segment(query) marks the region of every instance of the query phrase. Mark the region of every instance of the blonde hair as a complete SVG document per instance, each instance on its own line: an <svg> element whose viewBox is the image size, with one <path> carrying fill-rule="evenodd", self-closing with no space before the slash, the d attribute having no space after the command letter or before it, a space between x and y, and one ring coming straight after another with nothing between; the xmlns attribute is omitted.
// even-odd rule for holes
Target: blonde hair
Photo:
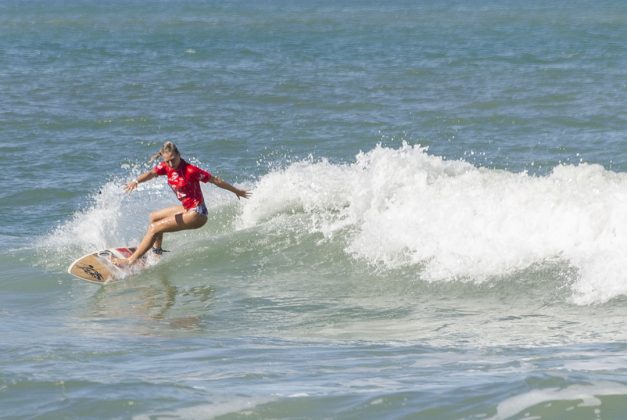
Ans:
<svg viewBox="0 0 627 420"><path fill-rule="evenodd" d="M180 153L176 145L171 141L166 141L160 149L159 151L152 155L149 161L149 163L151 163L156 160L164 154L167 153L175 153L175 154L180 156Z"/></svg>

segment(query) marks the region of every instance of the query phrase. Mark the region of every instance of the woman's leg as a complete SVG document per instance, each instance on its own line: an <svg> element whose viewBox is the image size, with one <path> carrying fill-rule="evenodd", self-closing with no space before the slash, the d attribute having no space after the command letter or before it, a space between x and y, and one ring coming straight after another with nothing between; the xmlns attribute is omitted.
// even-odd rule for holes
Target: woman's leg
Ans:
<svg viewBox="0 0 627 420"><path fill-rule="evenodd" d="M144 237L134 253L127 260L115 259L113 260L115 264L122 265L132 264L138 259L142 257L153 245L158 237L164 233L200 228L206 223L207 217L194 211L184 212L175 214L161 219L154 223L150 224Z"/></svg>
<svg viewBox="0 0 627 420"><path fill-rule="evenodd" d="M184 207L180 205L171 207L155 211L150 214L150 222L153 223L159 222L161 220L179 213L185 212ZM163 237L163 233L159 233L156 238L153 245L156 248L162 248Z"/></svg>

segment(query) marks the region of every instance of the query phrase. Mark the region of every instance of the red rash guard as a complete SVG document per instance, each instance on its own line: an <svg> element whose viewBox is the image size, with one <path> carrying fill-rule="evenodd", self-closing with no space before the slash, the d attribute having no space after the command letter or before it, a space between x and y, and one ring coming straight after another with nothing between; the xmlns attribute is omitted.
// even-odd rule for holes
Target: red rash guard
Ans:
<svg viewBox="0 0 627 420"><path fill-rule="evenodd" d="M192 209L204 203L204 200L199 181L206 183L210 181L213 176L208 172L188 163L182 159L177 169L172 168L163 161L152 169L158 175L167 175L168 179L168 183L186 210Z"/></svg>

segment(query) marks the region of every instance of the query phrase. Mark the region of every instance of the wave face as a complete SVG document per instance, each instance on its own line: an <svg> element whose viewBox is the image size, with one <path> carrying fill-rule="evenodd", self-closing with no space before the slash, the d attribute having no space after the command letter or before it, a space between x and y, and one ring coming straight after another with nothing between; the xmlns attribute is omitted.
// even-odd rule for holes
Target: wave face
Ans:
<svg viewBox="0 0 627 420"><path fill-rule="evenodd" d="M261 177L255 187L252 199L244 204L239 220L239 228L250 228L273 221L280 224L301 223L303 218L291 215L306 215L303 229L323 235L325 241L344 241L344 251L350 257L381 269L414 268L421 279L430 282L460 281L480 283L510 275L538 264L549 264L560 261L575 269L575 277L568 280L573 302L580 304L600 303L627 292L625 251L627 243L627 176L608 171L597 165L582 164L557 166L546 177L476 167L464 161L451 161L428 154L426 148L406 144L397 149L379 146L366 153L360 153L353 164L332 164L325 160L315 161L311 159L295 163Z"/></svg>

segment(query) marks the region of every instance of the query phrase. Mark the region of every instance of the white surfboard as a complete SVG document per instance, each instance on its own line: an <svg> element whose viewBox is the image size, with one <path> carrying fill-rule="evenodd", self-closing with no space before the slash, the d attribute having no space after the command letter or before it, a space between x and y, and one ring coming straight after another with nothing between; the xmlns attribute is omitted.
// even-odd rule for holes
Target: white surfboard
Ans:
<svg viewBox="0 0 627 420"><path fill-rule="evenodd" d="M96 284L102 285L125 277L134 272L136 268L141 268L145 266L146 262L146 255L137 261L132 267L119 267L112 263L111 257L122 258L127 258L134 252L136 248L120 247L115 248L111 248L94 252L83 256L74 261L68 268L68 273L82 280Z"/></svg>

